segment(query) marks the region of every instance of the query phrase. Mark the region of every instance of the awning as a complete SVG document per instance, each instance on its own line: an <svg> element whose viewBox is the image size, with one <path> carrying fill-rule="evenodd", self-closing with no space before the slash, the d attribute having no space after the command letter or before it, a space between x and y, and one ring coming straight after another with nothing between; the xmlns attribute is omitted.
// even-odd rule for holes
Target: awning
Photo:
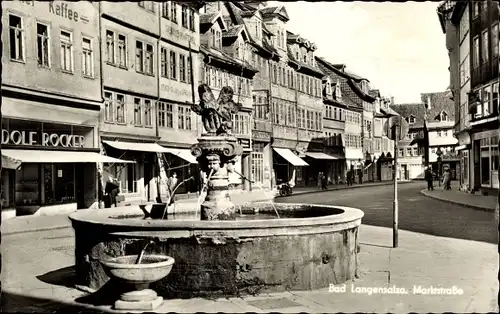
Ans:
<svg viewBox="0 0 500 314"><path fill-rule="evenodd" d="M161 146L155 143L148 143L132 142L110 141L104 141L102 142L106 144L120 150L136 151L145 152L152 152L163 153L168 152L168 150Z"/></svg>
<svg viewBox="0 0 500 314"><path fill-rule="evenodd" d="M305 152L306 156L316 159L329 160L338 160L338 158L334 157L324 153L320 152Z"/></svg>
<svg viewBox="0 0 500 314"><path fill-rule="evenodd" d="M101 163L99 162L108 163L134 163L134 161L129 161L118 159L92 152L70 151L37 150L26 150L6 149L2 149L2 155L12 159L17 160L22 163Z"/></svg>
<svg viewBox="0 0 500 314"><path fill-rule="evenodd" d="M3 155L3 150L2 152L2 157L1 155L2 161L2 168L11 169L18 169L21 164L21 162L12 158Z"/></svg>
<svg viewBox="0 0 500 314"><path fill-rule="evenodd" d="M468 149L470 148L470 145L460 145L456 147L455 150L456 151L458 151Z"/></svg>
<svg viewBox="0 0 500 314"><path fill-rule="evenodd" d="M290 149L280 148L274 148L275 151L291 164L294 166L309 166L305 161L293 153Z"/></svg>
<svg viewBox="0 0 500 314"><path fill-rule="evenodd" d="M168 148L164 148L168 151L167 152L172 154L178 157L183 159L188 162L193 164L197 164L197 162L196 158L192 155L190 150L188 149Z"/></svg>

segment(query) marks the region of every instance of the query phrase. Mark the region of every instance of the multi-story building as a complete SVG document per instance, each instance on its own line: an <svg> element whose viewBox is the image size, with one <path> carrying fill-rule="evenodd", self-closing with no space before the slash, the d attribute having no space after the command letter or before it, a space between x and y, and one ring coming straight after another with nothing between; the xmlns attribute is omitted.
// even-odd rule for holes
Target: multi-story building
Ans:
<svg viewBox="0 0 500 314"><path fill-rule="evenodd" d="M249 43L248 33L244 25L233 24L229 19L223 19L224 13L216 2L206 6L200 18L201 52L201 64L204 72L202 82L208 84L217 100L221 89L225 86L231 86L234 92L234 102L242 104L242 109L233 116L233 133L238 139L243 148L243 154L234 166L237 173L231 175L230 182L238 187L242 187L246 190L250 189L249 181L242 178L241 176L251 179L251 168L250 155L252 151L251 134L251 113L253 109L252 94L253 76L259 71L248 63L252 56Z"/></svg>
<svg viewBox="0 0 500 314"><path fill-rule="evenodd" d="M61 2L14 1L3 3L2 23L3 21L2 39L4 46L2 58L2 157L15 162L13 166L20 170L2 169L2 193L0 197L4 208L12 212L2 212L2 216L31 214L38 211L60 212L96 206L98 197L97 162L120 162L120 160L107 158L99 154L98 125L102 101L99 38L99 10L97 2Z"/></svg>
<svg viewBox="0 0 500 314"><path fill-rule="evenodd" d="M456 149L458 142L457 138L453 136L453 132L455 123L455 117L454 104L450 97L452 91L448 91L436 93L427 93L421 94L422 101L426 106L426 128L428 133L429 147L429 162L434 172L441 174L446 169L450 169L453 181L457 179L457 171L460 172L460 164L458 155ZM442 162L440 166L437 161L440 154Z"/></svg>
<svg viewBox="0 0 500 314"><path fill-rule="evenodd" d="M419 150L419 146L414 141L422 132L426 132L425 126L426 114L426 108L424 103L412 103L408 104L396 104L389 106L409 123L409 130L404 139L398 142L398 166L397 179L408 180L419 178L423 178L424 168L423 151Z"/></svg>
<svg viewBox="0 0 500 314"><path fill-rule="evenodd" d="M102 71L103 96L105 100L100 129L103 147L107 155L123 157L136 163L123 166L112 165L104 168L104 179L110 175L117 178L120 184L120 192L129 200L152 201L157 196L167 192L164 190L166 177L175 172L180 180L193 176L197 177L198 173L192 165L196 163L188 149L196 140L198 126L197 119L190 107L193 102L193 84L198 83L199 71L198 61L199 43L199 28L198 9L195 3L187 3L142 1L135 3L121 3L101 2L101 28L103 64ZM195 182L191 181L179 188L178 193L196 191L198 187Z"/></svg>
<svg viewBox="0 0 500 314"><path fill-rule="evenodd" d="M288 67L277 64L275 68L277 73L275 84L279 92L272 94L275 99L275 112L281 113L281 117L277 116L273 128L274 138L285 139L291 130L296 132L296 149L310 166L305 168L297 168L297 181L307 185L317 185L319 172L324 172L335 158L323 152L323 113L322 80L324 73L316 66L315 53L317 49L315 44L297 34L282 31L281 37L286 36L283 40L286 52L284 59L288 60ZM287 89L295 92L296 102L295 108L281 97ZM290 85L290 77L293 81Z"/></svg>
<svg viewBox="0 0 500 314"><path fill-rule="evenodd" d="M341 182L345 173L345 156L343 139L344 137L346 110L347 106L342 100L342 96L338 79L335 84L332 84L330 76L325 76L323 80L323 92L324 112L323 117L324 139L324 152L329 155L335 158L327 169L327 175L329 183L333 183L337 184Z"/></svg>
<svg viewBox="0 0 500 314"><path fill-rule="evenodd" d="M238 28L244 33L247 39L246 43L249 54L245 61L258 70L252 80L252 93L253 111L251 117L251 147L250 160L251 168L250 177L255 185L249 188L257 188L257 186L267 189L272 189L273 152L270 144L272 132L271 114L269 105L271 85L269 65L271 60L278 62L280 57L272 43L271 37L274 36L267 28L260 10L265 6L265 2L252 3L240 2L221 2L208 3L205 10L222 12L223 19L229 27Z"/></svg>
<svg viewBox="0 0 500 314"><path fill-rule="evenodd" d="M498 95L499 88L498 79L499 69L498 65L499 49L499 17L498 6L495 1L447 1L442 3L438 9L438 14L443 31L446 35L446 46L450 52L450 83L453 94L458 121L455 130L459 143L460 156L462 160L461 175L462 186L472 191L498 189Z"/></svg>

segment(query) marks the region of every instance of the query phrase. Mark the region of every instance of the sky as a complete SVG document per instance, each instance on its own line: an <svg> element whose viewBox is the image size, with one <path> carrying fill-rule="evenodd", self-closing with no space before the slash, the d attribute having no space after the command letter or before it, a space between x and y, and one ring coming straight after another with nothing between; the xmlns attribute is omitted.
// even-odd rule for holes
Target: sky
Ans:
<svg viewBox="0 0 500 314"><path fill-rule="evenodd" d="M439 2L408 2L402 3L380 2L371 3L365 2L286 2L268 1L268 6L284 5L290 18L287 24L287 29L315 43L318 48L316 55L332 63L346 63L346 70L368 79L372 88L379 89L383 96L394 96L395 103L405 103L420 102L420 93L445 91L449 85L449 63L448 54L445 44L445 35L442 31L436 11Z"/></svg>

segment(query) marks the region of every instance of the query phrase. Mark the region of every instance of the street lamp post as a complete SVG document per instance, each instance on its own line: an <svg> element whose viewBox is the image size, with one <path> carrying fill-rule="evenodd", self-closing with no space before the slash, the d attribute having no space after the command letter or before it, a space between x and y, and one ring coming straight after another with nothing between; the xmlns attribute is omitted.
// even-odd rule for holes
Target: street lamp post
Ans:
<svg viewBox="0 0 500 314"><path fill-rule="evenodd" d="M442 160L441 155L442 157L443 153L440 148L439 146L436 152L437 156L437 164L438 170L437 168L438 176L438 185L440 188L441 184L441 166Z"/></svg>

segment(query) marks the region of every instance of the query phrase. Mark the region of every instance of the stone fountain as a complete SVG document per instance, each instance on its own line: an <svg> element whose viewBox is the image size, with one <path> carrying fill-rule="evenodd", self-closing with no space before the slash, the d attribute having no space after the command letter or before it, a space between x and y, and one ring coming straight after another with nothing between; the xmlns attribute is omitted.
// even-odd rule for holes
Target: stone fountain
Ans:
<svg viewBox="0 0 500 314"><path fill-rule="evenodd" d="M170 274L152 285L158 295L167 298L212 296L237 296L242 294L326 288L331 284L340 284L357 276L358 268L358 230L364 213L358 209L346 207L308 204L273 204L262 202L241 205L241 209L235 206L228 195L228 175L233 169L235 158L242 154L242 148L231 134L232 125L231 116L239 111L242 105L233 102L233 90L229 87L223 87L217 101L208 86L203 83L198 90L201 101L193 106L192 110L201 116L206 132L191 149L201 168L207 175L207 195L200 209L186 203L184 213L164 219L145 219L138 209L132 207L108 209L104 211L84 211L73 213L70 217L75 233L75 265L78 285L99 289L109 280L109 272L104 270L101 260L126 256L137 256L141 248L153 238L158 240L153 254L175 258Z"/></svg>

